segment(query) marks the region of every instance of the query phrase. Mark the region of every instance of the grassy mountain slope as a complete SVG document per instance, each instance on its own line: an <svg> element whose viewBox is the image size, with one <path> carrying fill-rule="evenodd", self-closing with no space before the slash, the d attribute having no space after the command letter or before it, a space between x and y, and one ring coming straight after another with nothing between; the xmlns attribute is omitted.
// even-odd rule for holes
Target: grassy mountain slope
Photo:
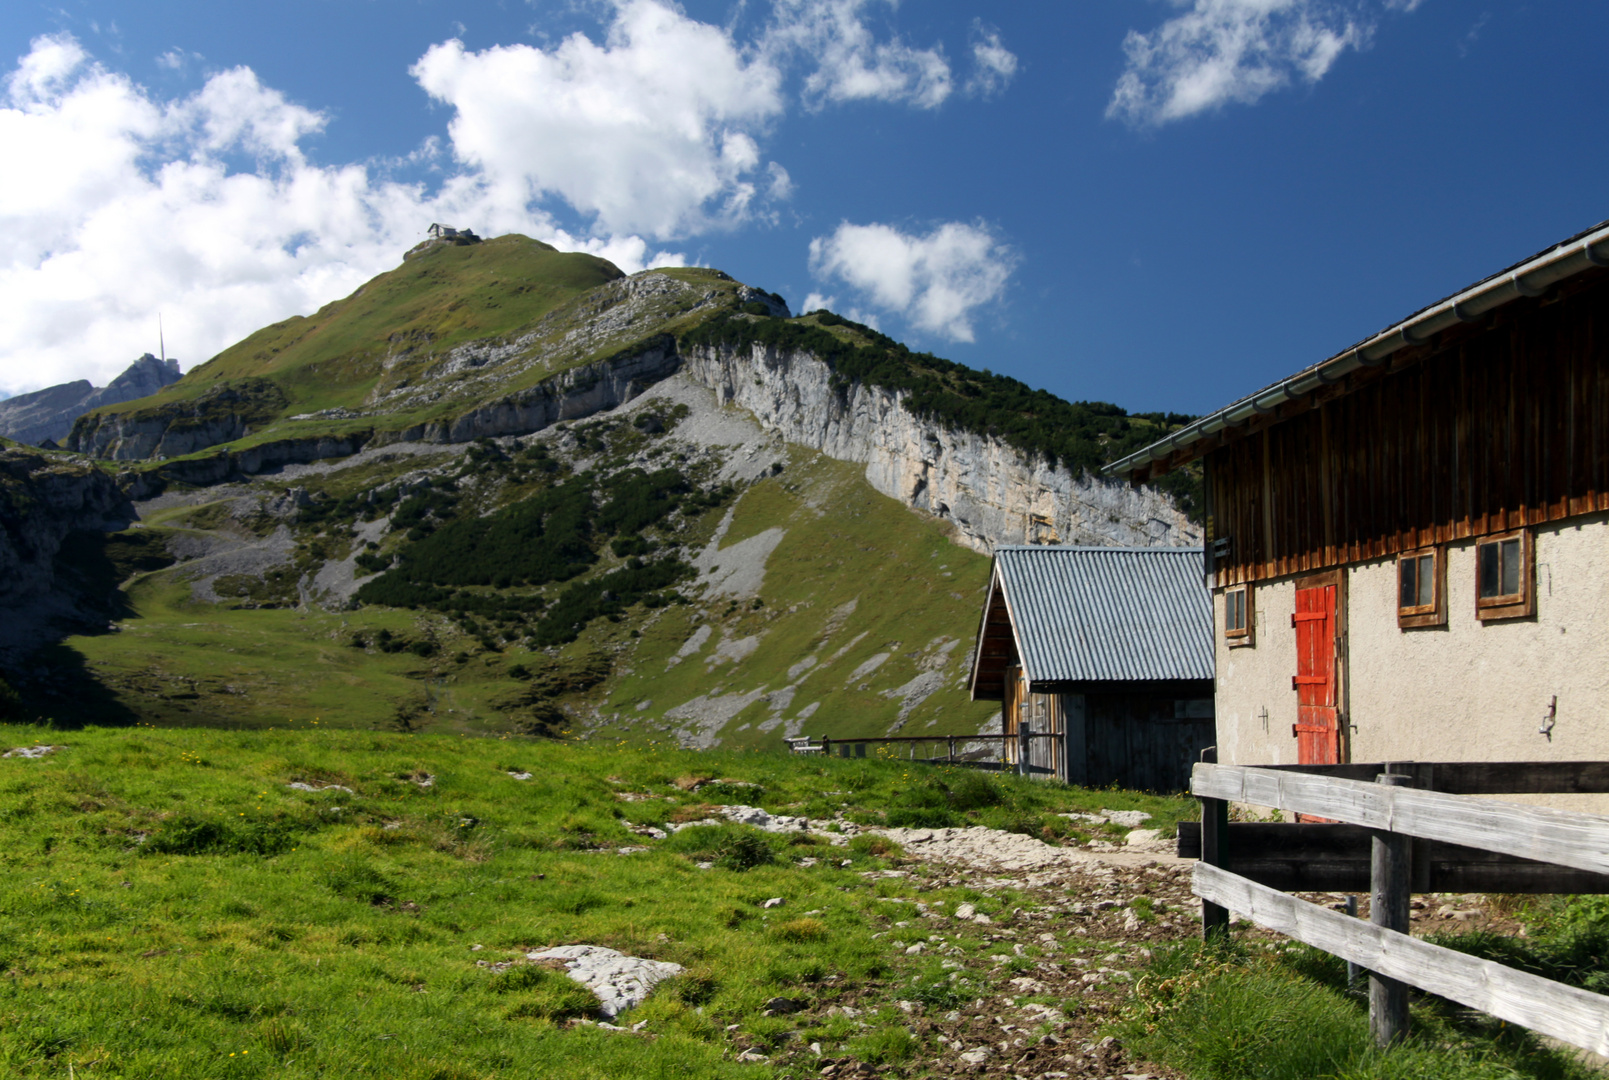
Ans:
<svg viewBox="0 0 1609 1080"><path fill-rule="evenodd" d="M729 559L762 534L782 533L770 554L740 560L755 587L732 596L692 572L672 588L684 599L654 606L638 598L610 618L606 610L591 614L572 641L548 648L529 638L561 595L617 573L632 560L599 543L597 561L574 578L533 587L467 587L440 604L409 609L370 603L348 611L296 606L301 566L363 548L347 537L339 517L296 526L297 545L269 570L213 578L214 599L197 599L198 562L125 568L127 609L118 632L75 636L62 648L111 692L95 717L82 700L58 701L42 686L30 700L39 713L58 719L265 728L315 716L326 726L495 733L516 729L586 729L644 740L682 737L691 743L778 748L783 734L867 735L889 730L905 715L905 733L969 733L993 718L993 706L968 703L962 683L988 560L950 541L946 528L875 493L855 468L794 447L779 455L783 471L743 485L714 509L698 506L645 536L684 559ZM212 502L202 492L122 535L179 548L273 532L266 521L240 520L228 499ZM445 449L439 454L297 479L318 508L426 471L454 476L468 459ZM519 508L534 488L515 482L492 501ZM398 531L379 549L386 558L415 544ZM690 451L671 434L658 439L667 460ZM583 426L571 432L578 447L599 435ZM447 519L473 511L466 494Z"/></svg>
<svg viewBox="0 0 1609 1080"><path fill-rule="evenodd" d="M423 252L308 317L296 316L260 330L185 374L181 380L153 397L104 409L102 413L126 413L194 399L221 384L254 378L268 379L285 393L287 414L358 405L381 377L386 363L413 352L431 356L468 341L503 337L540 318L567 300L623 275L608 261L581 253L562 253L548 245L519 235L507 235L478 245L437 247Z"/></svg>
<svg viewBox="0 0 1609 1080"><path fill-rule="evenodd" d="M784 734L847 736L898 729L905 734L972 732L995 717L996 707L967 701L965 679L989 560L950 541L945 531L870 489L854 466L794 450L783 474L757 482L738 499L721 546L732 553L745 541L783 534L764 563L764 577L756 598L714 597L701 604L668 608L643 628L624 675L611 687L604 710L623 731L683 731L688 721L725 746L776 747ZM686 652L704 626L711 631L703 644Z"/></svg>

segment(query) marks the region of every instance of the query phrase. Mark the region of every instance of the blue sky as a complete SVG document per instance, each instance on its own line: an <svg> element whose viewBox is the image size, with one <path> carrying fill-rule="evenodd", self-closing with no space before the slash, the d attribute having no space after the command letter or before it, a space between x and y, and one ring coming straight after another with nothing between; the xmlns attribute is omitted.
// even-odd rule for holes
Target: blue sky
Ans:
<svg viewBox="0 0 1609 1080"><path fill-rule="evenodd" d="M267 322L313 310L394 264L433 219L492 233L516 231L611 257L627 269L680 260L714 266L803 305L820 301L922 348L1077 399L1111 400L1134 410L1205 411L1342 348L1426 303L1609 215L1608 97L1598 76L1609 16L1603 3L1422 0L1084 0L1055 4L849 0L538 2L287 0L271 5L15 0L1 11L0 226L11 240L0 259L0 392L15 393L80 376L103 382L156 342L156 312L166 321L168 350L189 366Z"/></svg>

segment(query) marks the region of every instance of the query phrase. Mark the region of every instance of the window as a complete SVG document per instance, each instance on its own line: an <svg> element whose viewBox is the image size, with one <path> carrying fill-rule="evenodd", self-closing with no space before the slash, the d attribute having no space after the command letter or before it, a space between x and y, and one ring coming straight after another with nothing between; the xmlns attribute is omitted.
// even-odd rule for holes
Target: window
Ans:
<svg viewBox="0 0 1609 1080"><path fill-rule="evenodd" d="M1534 615L1534 590L1532 586L1534 559L1533 545L1529 532L1522 530L1516 533L1490 538L1477 542L1476 550L1477 617L1483 621Z"/></svg>
<svg viewBox="0 0 1609 1080"><path fill-rule="evenodd" d="M1398 613L1399 629L1446 625L1446 610L1443 600L1445 576L1445 560L1441 547L1402 554L1398 560Z"/></svg>
<svg viewBox="0 0 1609 1080"><path fill-rule="evenodd" d="M1225 605L1224 628L1225 637L1231 647L1253 645L1254 613L1252 599L1252 590L1248 584L1225 590L1224 598Z"/></svg>

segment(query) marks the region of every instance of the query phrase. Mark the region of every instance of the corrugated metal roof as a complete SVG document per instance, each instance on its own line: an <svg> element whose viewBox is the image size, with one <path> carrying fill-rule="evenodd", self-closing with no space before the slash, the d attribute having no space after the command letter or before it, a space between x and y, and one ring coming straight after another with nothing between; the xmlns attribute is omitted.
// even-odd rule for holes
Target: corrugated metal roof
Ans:
<svg viewBox="0 0 1609 1080"><path fill-rule="evenodd" d="M1202 548L1129 548L1046 546L1012 546L995 549L995 569L1004 592L1022 664L1031 683L1102 681L1212 679L1214 675L1213 608L1203 577Z"/></svg>

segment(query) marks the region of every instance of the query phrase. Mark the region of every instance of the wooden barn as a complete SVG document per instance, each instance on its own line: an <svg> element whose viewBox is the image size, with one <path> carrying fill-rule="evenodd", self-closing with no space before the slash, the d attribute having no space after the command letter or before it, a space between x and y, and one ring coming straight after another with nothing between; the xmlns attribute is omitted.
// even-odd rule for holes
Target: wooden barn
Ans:
<svg viewBox="0 0 1609 1080"><path fill-rule="evenodd" d="M1215 599L1218 755L1224 764L1311 764L1406 760L1603 760L1609 753L1609 515L1609 228L1606 222L1417 312L1357 345L1227 406L1109 468L1137 483L1191 462L1202 462L1206 490L1207 572Z"/></svg>
<svg viewBox="0 0 1609 1080"><path fill-rule="evenodd" d="M1203 581L1203 549L1131 549L1058 546L1015 546L997 548L971 672L971 699L1001 702L1003 727L1009 761L1028 774L1086 786L1110 785L1158 791L1186 790L1192 764L1213 740L1213 641L1211 599Z"/></svg>

